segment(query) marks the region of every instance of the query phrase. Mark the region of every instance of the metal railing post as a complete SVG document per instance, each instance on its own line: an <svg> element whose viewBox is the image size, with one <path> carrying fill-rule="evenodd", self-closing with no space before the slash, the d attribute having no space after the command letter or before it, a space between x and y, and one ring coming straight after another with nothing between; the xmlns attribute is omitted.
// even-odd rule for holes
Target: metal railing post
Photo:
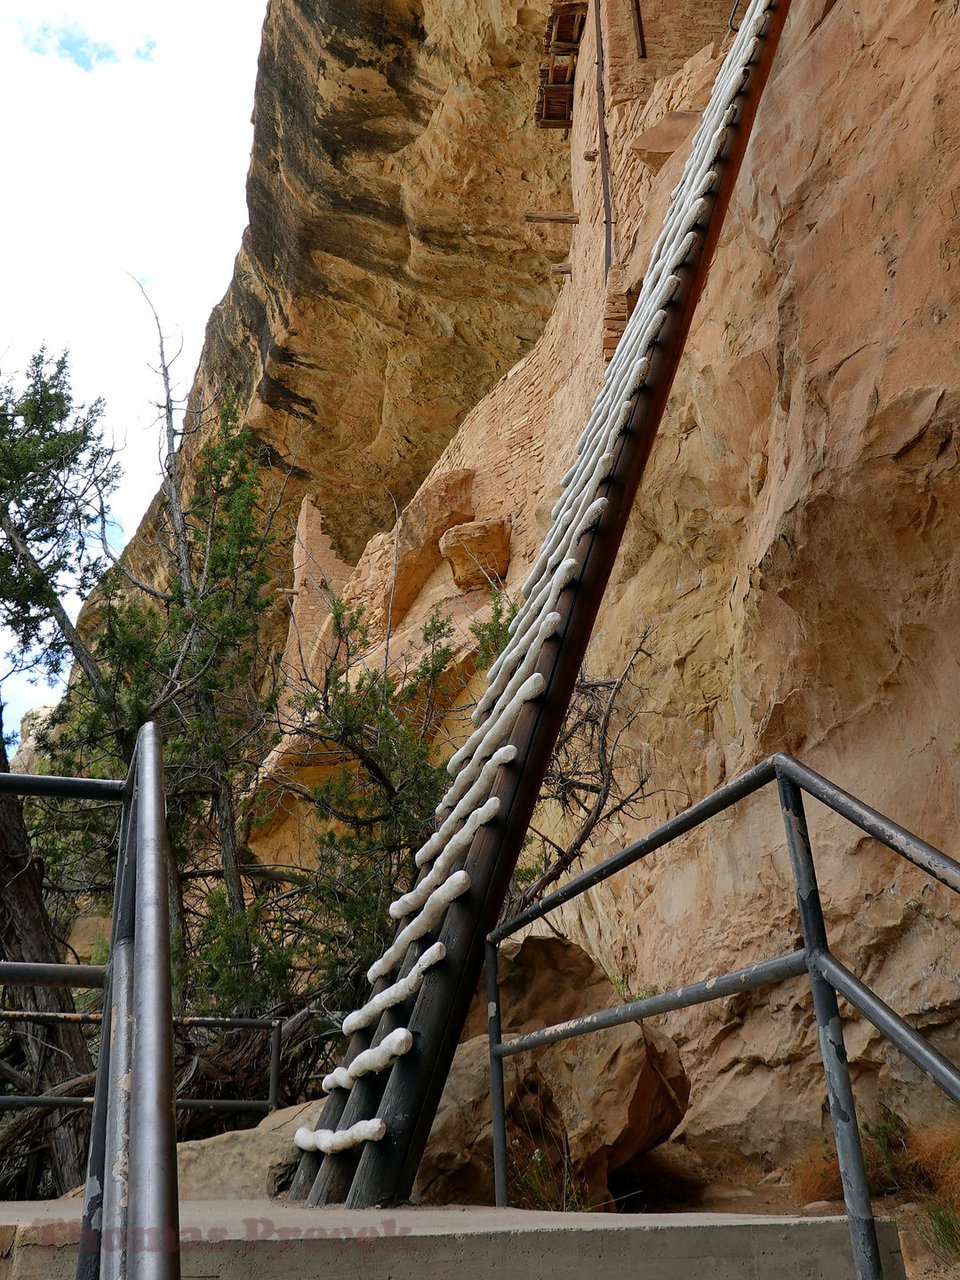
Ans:
<svg viewBox="0 0 960 1280"><path fill-rule="evenodd" d="M793 872L824 1071L855 1266L858 1280L882 1280L882 1265L862 1153L836 993L817 966L816 956L829 950L801 791L791 779L778 774L779 795Z"/></svg>
<svg viewBox="0 0 960 1280"><path fill-rule="evenodd" d="M271 1111L275 1110L278 1104L280 1069L282 1019L276 1019L273 1024L270 1039L271 1051L269 1077L268 1102Z"/></svg>
<svg viewBox="0 0 960 1280"><path fill-rule="evenodd" d="M135 797L128 778L121 814L115 893L112 916L110 944L104 984L104 1000L93 1107L87 1181L75 1280L108 1280L109 1275L123 1275L125 1261L126 1217L128 1196L126 1160L117 1159L124 1132L129 1132L129 1082L131 1035L131 1005L133 905L136 872L130 857L130 833L134 817ZM126 1092L125 1112L121 1124L116 1123L116 1083L118 1075ZM104 1263L104 1235L106 1231L109 1262Z"/></svg>
<svg viewBox="0 0 960 1280"><path fill-rule="evenodd" d="M109 959L107 966L0 962L0 985L11 983L104 989L103 1013L0 1011L0 1018L44 1024L57 1021L102 1022L94 1097L75 1097L55 1091L39 1097L1 1096L0 1111L35 1106L56 1110L87 1108L93 1111L76 1280L180 1280L169 898L169 846L166 833L162 759L158 732L152 723L142 726L127 780L76 779L27 775L0 774L0 793L122 802L117 870ZM180 1019L182 1023L270 1029L269 1099L244 1102L238 1099L181 1100L184 1109L267 1111L275 1108L279 1097L282 1019Z"/></svg>
<svg viewBox="0 0 960 1280"><path fill-rule="evenodd" d="M133 1068L137 1084L132 1097L130 1125L130 1199L128 1251L130 1280L180 1280L175 1113L174 1108L172 986L166 848L163 832L165 810L159 738L155 725L146 724L139 734L137 775L138 809L137 815L136 966L133 1009L135 1028Z"/></svg>
<svg viewBox="0 0 960 1280"><path fill-rule="evenodd" d="M97 1065L86 1180L76 1272L76 1280L99 1280L102 1237L102 1223L105 1175L105 1140L107 1120L107 1100L110 1053L110 987L108 978Z"/></svg>
<svg viewBox="0 0 960 1280"><path fill-rule="evenodd" d="M497 1107L502 1109L503 1081L496 1070L504 1058L578 1036L775 984L806 973L810 980L857 1280L882 1280L882 1266L857 1126L856 1113L837 1000L840 995L953 1100L960 1103L960 1070L927 1042L906 1021L832 955L829 948L803 803L803 791L944 885L960 893L960 863L786 754L776 753L614 855L490 930L487 938L488 976L488 1015L495 1161L498 1141L505 1152L505 1140L498 1136ZM645 858L775 780L778 786L804 938L804 949L731 972L503 1040L499 1009L499 983L491 980L490 953L496 945L553 910Z"/></svg>
<svg viewBox="0 0 960 1280"><path fill-rule="evenodd" d="M497 1207L506 1207L508 1203L508 1178L503 1059L497 1052L502 1039L500 994L498 976L498 945L488 938L486 944L486 972L488 1041L490 1060L490 1085L492 1120L492 1133L495 1203Z"/></svg>
<svg viewBox="0 0 960 1280"><path fill-rule="evenodd" d="M129 1202L129 1156L134 1025L133 998L135 955L135 918L137 879L135 834L137 819L137 795L135 789L124 803L109 959L110 982L103 1013L111 1028L110 1052L105 1066L98 1065L98 1082L102 1073L107 1078L107 1116L105 1136L103 1203L103 1240L101 1246L100 1280L119 1280L126 1275Z"/></svg>

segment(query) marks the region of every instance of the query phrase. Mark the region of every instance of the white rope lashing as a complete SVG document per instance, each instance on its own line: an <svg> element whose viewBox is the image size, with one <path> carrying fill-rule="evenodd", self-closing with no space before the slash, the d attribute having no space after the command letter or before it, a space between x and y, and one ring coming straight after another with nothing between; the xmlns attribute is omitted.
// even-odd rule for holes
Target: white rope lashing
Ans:
<svg viewBox="0 0 960 1280"><path fill-rule="evenodd" d="M757 45L771 0L752 0L716 81L653 250L634 311L619 342L586 425L577 442L575 461L561 481L562 493L553 509L553 524L522 589L524 602L510 625L510 639L488 673L488 686L472 716L478 727L446 765L453 780L437 810L440 827L415 856L416 866L434 865L420 883L393 904L389 914L399 920L417 912L366 975L372 984L398 968L410 944L432 931L451 902L468 891L471 880L465 871L455 869L480 827L494 818L501 805L490 793L500 768L516 758L516 748L506 743L525 705L542 694L546 682L536 669L544 645L562 622L555 605L580 568L575 552L582 535L599 521L607 502L597 491L611 473L616 442L626 423L632 400L648 374L651 350L667 318L666 308L680 284L677 273L697 238L696 225L706 212L717 177L714 167L737 109L734 103ZM376 1022L382 1013L416 994L428 971L445 958L445 947L435 942L408 972L344 1020L343 1031L349 1035ZM349 1088L365 1073L386 1069L413 1045L410 1031L397 1027L376 1044L324 1078L324 1089ZM298 1130L294 1141L302 1150L335 1153L385 1136L383 1120L362 1120L343 1130Z"/></svg>

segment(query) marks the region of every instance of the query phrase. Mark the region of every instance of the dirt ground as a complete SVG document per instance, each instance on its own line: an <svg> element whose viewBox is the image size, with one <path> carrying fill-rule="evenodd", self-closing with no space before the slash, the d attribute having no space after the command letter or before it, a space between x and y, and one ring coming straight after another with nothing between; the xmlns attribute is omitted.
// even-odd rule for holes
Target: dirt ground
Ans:
<svg viewBox="0 0 960 1280"><path fill-rule="evenodd" d="M765 1173L757 1166L736 1157L714 1157L701 1155L680 1143L670 1142L646 1154L613 1184L621 1212L660 1212L701 1211L780 1215L791 1214L818 1216L845 1213L842 1200L821 1200L802 1203L795 1193L787 1169L774 1169ZM873 1207L877 1217L893 1217L897 1222L908 1280L960 1280L960 1258L948 1259L939 1255L928 1239L928 1214L923 1204L902 1194L874 1198Z"/></svg>

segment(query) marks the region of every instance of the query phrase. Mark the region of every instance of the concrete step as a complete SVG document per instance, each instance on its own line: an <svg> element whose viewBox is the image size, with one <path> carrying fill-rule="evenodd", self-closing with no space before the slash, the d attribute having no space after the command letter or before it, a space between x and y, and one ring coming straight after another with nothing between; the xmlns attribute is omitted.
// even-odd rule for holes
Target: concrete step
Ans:
<svg viewBox="0 0 960 1280"><path fill-rule="evenodd" d="M569 1214L473 1208L350 1211L334 1207L313 1209L276 1201L206 1201L181 1204L182 1271L184 1280L448 1280L484 1280L492 1274L503 1280L677 1280L854 1280L845 1218L750 1217L723 1213L658 1215ZM79 1203L71 1201L8 1203L0 1207L0 1280L72 1280L79 1230ZM895 1223L883 1220L879 1225L885 1280L903 1280L904 1273Z"/></svg>

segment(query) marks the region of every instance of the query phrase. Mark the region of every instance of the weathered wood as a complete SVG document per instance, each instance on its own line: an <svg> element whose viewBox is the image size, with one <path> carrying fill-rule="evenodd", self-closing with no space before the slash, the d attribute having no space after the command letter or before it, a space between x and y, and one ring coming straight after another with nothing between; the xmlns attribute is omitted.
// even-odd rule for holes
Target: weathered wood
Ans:
<svg viewBox="0 0 960 1280"><path fill-rule="evenodd" d="M631 0L638 59L647 59L647 50L644 31L641 8L641 0Z"/></svg>
<svg viewBox="0 0 960 1280"><path fill-rule="evenodd" d="M605 276L609 276L611 267L618 257L617 232L617 221L614 207L606 123L605 67L604 62L604 37L600 1L594 5L596 53L596 89L598 132L598 145L603 199L605 234L605 249L604 254Z"/></svg>
<svg viewBox="0 0 960 1280"><path fill-rule="evenodd" d="M579 223L579 214L575 212L562 212L537 211L524 214L524 220L529 223L564 223L575 224Z"/></svg>

